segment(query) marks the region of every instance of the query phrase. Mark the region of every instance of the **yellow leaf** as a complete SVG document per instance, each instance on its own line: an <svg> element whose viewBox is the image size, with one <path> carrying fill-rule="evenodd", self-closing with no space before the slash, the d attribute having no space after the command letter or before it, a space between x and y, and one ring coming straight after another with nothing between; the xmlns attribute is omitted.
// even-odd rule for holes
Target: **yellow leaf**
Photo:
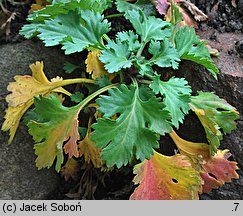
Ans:
<svg viewBox="0 0 243 216"><path fill-rule="evenodd" d="M197 143L188 141L181 138L174 132L176 131L172 131L170 134L171 137L177 146L180 151L180 153L184 154L187 156L192 157L197 156L201 157L205 160L211 159L210 158L210 154L209 145L206 143Z"/></svg>
<svg viewBox="0 0 243 216"><path fill-rule="evenodd" d="M14 76L15 82L10 82L7 88L11 93L7 95L6 100L8 104L8 109L6 110L5 121L2 126L2 130L6 131L10 130L10 136L9 143L11 143L13 139L21 118L28 108L33 104L33 100L35 96L42 95L46 95L53 91L66 94L71 95L70 93L61 87L62 86L75 83L87 82L88 83L94 83L93 80L78 78L79 79L64 80L60 80L56 82L50 82L46 77L43 70L43 62L36 62L36 64L29 65L32 71L32 76L26 75L22 76L18 75Z"/></svg>
<svg viewBox="0 0 243 216"><path fill-rule="evenodd" d="M88 163L90 163L90 161L93 163L94 167L98 168L102 167L103 163L101 159L100 158L101 154L100 150L96 147L94 142L90 140L91 134L90 136L91 130L91 121L90 119L88 126L87 134L83 140L79 142L78 146L79 150L79 157L84 156L85 161Z"/></svg>
<svg viewBox="0 0 243 216"><path fill-rule="evenodd" d="M4 131L6 131L10 130L10 137L8 141L8 143L11 143L13 139L19 124L20 120L23 115L33 103L33 100L31 100L27 102L20 105L16 107L13 107L9 106L6 111L5 119L6 119L3 124L1 129Z"/></svg>
<svg viewBox="0 0 243 216"><path fill-rule="evenodd" d="M98 58L100 53L100 50L95 50L97 51L90 51L88 54L86 61L85 60L86 65L86 69L87 73L92 74L92 79L96 79L106 75L107 77L108 75L110 82L116 75L115 73L111 74L106 71L102 62L100 62Z"/></svg>

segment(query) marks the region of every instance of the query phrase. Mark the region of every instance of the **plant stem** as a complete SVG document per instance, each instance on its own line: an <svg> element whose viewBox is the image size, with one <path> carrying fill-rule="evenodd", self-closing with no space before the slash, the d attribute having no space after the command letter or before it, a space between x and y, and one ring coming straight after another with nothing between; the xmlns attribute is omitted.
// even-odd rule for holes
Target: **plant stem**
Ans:
<svg viewBox="0 0 243 216"><path fill-rule="evenodd" d="M120 13L118 14L114 14L108 15L104 18L106 19L115 18L116 17L120 17L124 15L124 13Z"/></svg>
<svg viewBox="0 0 243 216"><path fill-rule="evenodd" d="M150 85L151 83L151 81L145 80L140 80L139 82L141 83Z"/></svg>
<svg viewBox="0 0 243 216"><path fill-rule="evenodd" d="M139 58L141 55L145 47L146 43L145 41L142 41L141 46L138 51L136 55L136 58Z"/></svg>
<svg viewBox="0 0 243 216"><path fill-rule="evenodd" d="M153 81L154 80L154 76L148 75L150 74L146 74L143 76L145 76Z"/></svg>
<svg viewBox="0 0 243 216"><path fill-rule="evenodd" d="M79 113L81 109L93 99L102 93L112 88L114 88L118 86L120 84L111 84L113 85L106 86L98 90L92 94L87 97L82 101L80 103L73 107L74 109L78 109L78 111Z"/></svg>
<svg viewBox="0 0 243 216"><path fill-rule="evenodd" d="M88 79L84 78L77 78L75 79L68 79L55 82L51 84L53 86L52 90L53 89L64 86L72 84L81 83L86 83L95 84L95 80Z"/></svg>
<svg viewBox="0 0 243 216"><path fill-rule="evenodd" d="M110 39L108 35L106 34L105 33L102 37L107 41L111 40Z"/></svg>
<svg viewBox="0 0 243 216"><path fill-rule="evenodd" d="M124 80L124 75L122 71L119 72L120 79L120 83L122 83Z"/></svg>

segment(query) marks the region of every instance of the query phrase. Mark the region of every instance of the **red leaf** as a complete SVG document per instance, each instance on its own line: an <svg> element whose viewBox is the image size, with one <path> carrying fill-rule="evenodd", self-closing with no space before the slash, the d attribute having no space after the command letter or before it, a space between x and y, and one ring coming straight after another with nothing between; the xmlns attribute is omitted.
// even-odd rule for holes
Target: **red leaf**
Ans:
<svg viewBox="0 0 243 216"><path fill-rule="evenodd" d="M170 157L165 156L158 153L154 151L154 155L149 159L151 160L146 160L139 164L135 166L134 171L136 175L134 179L135 184L140 184L135 190L129 199L148 200L181 200L198 199L198 194L201 190L201 180L199 172L192 168L190 162L186 158L186 156L181 155L177 155Z"/></svg>
<svg viewBox="0 0 243 216"><path fill-rule="evenodd" d="M168 0L157 0L155 4L156 4L156 7L159 13L162 14L166 14L167 10L169 6L168 2L166 1Z"/></svg>
<svg viewBox="0 0 243 216"><path fill-rule="evenodd" d="M237 164L236 162L227 160L230 156L229 149L228 151L227 149L222 151L220 150L206 163L202 165L202 167L204 171L201 172L201 176L204 181L203 188L203 192L207 193L211 191L212 189L216 189L225 184L225 182L231 182L233 178L234 179L240 178L239 177L236 171L238 169Z"/></svg>

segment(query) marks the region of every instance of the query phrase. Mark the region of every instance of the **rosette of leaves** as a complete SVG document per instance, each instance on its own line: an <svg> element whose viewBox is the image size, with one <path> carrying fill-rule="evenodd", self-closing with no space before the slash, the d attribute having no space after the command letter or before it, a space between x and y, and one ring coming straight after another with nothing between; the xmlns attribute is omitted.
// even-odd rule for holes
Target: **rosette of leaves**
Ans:
<svg viewBox="0 0 243 216"><path fill-rule="evenodd" d="M163 71L167 69L178 70L181 61L186 60L195 62L202 65L216 78L218 70L211 58L205 43L199 40L193 27L179 26L182 17L176 5L172 4L171 23L154 16L151 3L146 11L146 1L138 1L134 4L125 1L117 0L115 5L121 14L105 17L104 13L111 5L112 1L108 0L75 1L58 1L35 12L28 17L29 23L22 28L21 32L27 39L36 36L42 40L46 46L52 46L61 45L66 54L81 52L88 49L86 78L79 77L75 79L60 80L54 84L48 81L43 72L43 64L35 68L32 77L22 76L17 76L14 83L10 83L8 88L12 93L6 98L9 105L2 130L10 130L12 140L17 128L12 122L19 122L26 110L34 103L34 109L27 115L26 120L29 131L36 143L34 148L37 155L36 164L39 169L52 166L55 160L57 172L61 170L66 179L74 176L78 165L75 161L83 157L86 163L91 163L97 168L107 170L141 162L134 167L135 174L134 183L139 185L130 199L198 199L198 194L218 187L238 176L235 171L237 167L235 163L229 163L226 151L222 152L218 150L222 136L222 132L228 133L235 129L235 121L239 116L235 108L212 93L199 92L195 97L191 95L192 91L191 87L185 79L172 76L165 78ZM195 143L184 140L176 135L174 129L179 129L190 109L195 112L206 132L208 143ZM160 145L160 137L169 134L177 146L179 153L169 157L156 152ZM130 23L132 28L110 35L111 23L108 18L123 16ZM70 93L60 87L81 82L86 89L86 93ZM77 105L63 106L63 98L54 93L66 94ZM209 172L213 169L215 176L220 176L218 180L210 179ZM219 169L220 173L214 168L218 166L226 166L227 173ZM69 158L64 166L64 152ZM30 89L32 93L27 94L25 89ZM41 90L36 90L34 86L40 86ZM83 96L75 99L78 94ZM10 116L15 117L10 122ZM206 185L202 186L205 179ZM222 123L227 120L227 124Z"/></svg>

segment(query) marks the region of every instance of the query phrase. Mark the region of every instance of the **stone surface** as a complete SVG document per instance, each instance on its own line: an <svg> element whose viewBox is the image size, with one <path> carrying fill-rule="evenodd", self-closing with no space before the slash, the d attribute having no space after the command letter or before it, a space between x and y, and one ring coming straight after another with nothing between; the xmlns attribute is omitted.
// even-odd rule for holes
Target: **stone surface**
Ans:
<svg viewBox="0 0 243 216"><path fill-rule="evenodd" d="M235 44L239 39L243 37L243 34L233 34L231 33L217 34L214 41L210 40L210 31L202 32L200 34L203 38L208 40L208 42L213 48L217 48L222 54L214 60L220 70L220 74L218 76L218 80L216 80L202 67L198 65L185 62L181 65L179 76L185 77L194 90L194 93L199 90L215 92L220 97L226 100L240 112L240 118L237 122L237 129L230 134L224 135L220 148L223 149L229 149L232 154L232 159L238 162L240 179L234 181L225 185L218 190L214 190L208 195L203 195L201 199L243 199L243 60L235 50ZM194 134L194 136L198 136L198 134Z"/></svg>
<svg viewBox="0 0 243 216"><path fill-rule="evenodd" d="M44 199L50 196L50 193L55 190L59 183L60 177L51 169L38 171L34 162L36 157L34 153L33 146L34 143L26 128L23 123L21 123L15 138L11 145L7 144L8 137L7 133L0 132L0 199ZM7 88L8 83L13 80L13 76L15 75L32 74L29 68L29 64L39 60L44 60L45 70L48 79L58 75L61 76L63 72L62 68L64 61L70 60L61 52L59 48L46 48L39 42L25 41L17 44L9 44L0 46L0 77L1 75L0 84L0 127L2 126L4 113L6 106L5 98L8 93Z"/></svg>

